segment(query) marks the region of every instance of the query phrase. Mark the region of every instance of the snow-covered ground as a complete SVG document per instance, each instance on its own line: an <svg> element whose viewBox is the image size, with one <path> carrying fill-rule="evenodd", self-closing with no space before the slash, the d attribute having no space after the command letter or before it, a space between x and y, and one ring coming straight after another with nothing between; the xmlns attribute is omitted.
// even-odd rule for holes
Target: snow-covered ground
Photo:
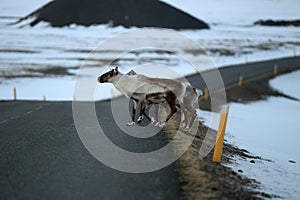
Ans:
<svg viewBox="0 0 300 200"><path fill-rule="evenodd" d="M299 130L300 108L300 101L296 101L280 97L271 97L264 101L260 101L249 104L230 103L230 107L227 128L225 138L228 142L248 151L265 159L269 159L273 161L255 160L255 163L250 163L250 159L237 159L235 165L228 165L236 171L242 170L243 174L260 182L262 187L261 190L270 194L278 195L286 199L298 199L300 195L300 163L300 148L299 143L300 139ZM270 81L272 87L296 98L300 98L300 87L295 87L299 85L300 70L289 74L280 76ZM201 115L207 125L215 129L219 126L217 121L211 121L211 117L212 113L208 112L200 111ZM297 163L289 162L291 160Z"/></svg>
<svg viewBox="0 0 300 200"><path fill-rule="evenodd" d="M296 71L285 75L284 76L280 76L275 79L273 79L270 81L270 85L274 88L275 88L285 94L295 98L300 99L300 84L299 80L300 76L300 71Z"/></svg>
<svg viewBox="0 0 300 200"><path fill-rule="evenodd" d="M2 0L0 6L0 92L0 99L12 99L12 87L17 87L19 99L42 99L41 95L53 100L72 100L72 90L75 80L75 76L82 62L97 45L109 38L116 35L137 28L126 29L122 27L109 28L105 25L86 27L72 25L71 27L57 28L49 27L47 23L42 23L35 27L23 26L27 23L12 25L7 24L17 21L17 17L22 17L38 8L49 0L29 0L24 3L20 3L16 0ZM246 54L249 61L255 61L281 57L292 56L294 50L300 53L300 29L295 27L270 27L252 26L253 22L260 19L300 19L299 6L299 0L256 0L252 1L240 0L207 0L203 1L193 0L182 1L178 0L164 0L173 5L179 7L195 16L208 22L211 26L211 30L184 30L179 32L194 40L209 54L217 66L221 66L245 62ZM153 52L151 54L147 53L138 55L133 53L131 59L120 59L116 64L120 65L121 70L125 70L130 66L134 67L138 65L154 62L177 67L182 75L194 72L185 68L185 64L169 55ZM104 61L122 52L128 51L124 46L126 42L100 53L101 59L89 61L89 63L102 69L107 67ZM61 73L57 75L53 72L53 68L58 69ZM189 49L189 45L181 44L181 48ZM164 40L172 40L172 38L164 38L160 41L164 44ZM96 97L99 99L108 97L104 95ZM53 85L52 89L46 89L49 85Z"/></svg>
<svg viewBox="0 0 300 200"><path fill-rule="evenodd" d="M25 4L21 4L16 0L2 0L0 6L0 64L0 99L12 99L12 88L17 87L19 99L40 99L45 95L47 99L56 100L71 100L73 96L73 87L76 73L84 60L88 57L90 51L103 41L116 35L137 28L126 29L122 27L109 28L105 25L87 27L75 26L60 28L52 28L46 23L42 23L35 27L26 26L27 21L16 25L7 25L16 21L18 17L25 16L50 0L28 0ZM208 22L211 26L211 30L185 30L180 32L198 43L211 57L217 66L221 66L245 62L246 54L249 61L265 60L271 58L284 57L293 55L293 51L300 52L300 29L293 27L270 27L252 26L253 22L260 19L300 19L300 14L297 9L299 4L298 0L257 0L253 1L239 0L208 1L189 0L185 1L175 0L165 1L190 13L195 16ZM141 64L155 62L169 66L177 67L182 75L192 73L181 60L159 52L147 52L143 54L131 54L130 59L122 58L116 63L123 71L130 66L134 67ZM89 61L89 65L96 66L103 69L107 67L105 61L117 55L122 51L126 53L126 41L124 43L107 47L106 52L99 53L101 59ZM180 48L189 50L189 44L179 44ZM163 38L159 41L163 47L165 40L172 40L172 38ZM96 99L108 98L108 95L100 96ZM54 73L55 69L60 71Z"/></svg>
<svg viewBox="0 0 300 200"><path fill-rule="evenodd" d="M264 161L260 161L253 164L249 163L249 160L239 160L239 164L232 167L237 170L242 169L247 177L254 178L263 184L263 190L275 194L279 195L287 199L297 199L300 195L300 164L299 166L300 158L299 154L300 150L299 142L300 138L298 125L300 117L300 102L291 100L284 98L278 98L272 97L266 101L253 103L249 105L235 104L230 104L230 117L228 123L228 131L232 136L228 141L234 143L241 148L245 148L256 155L260 155L264 158L271 159L275 163L271 163ZM294 97L300 98L300 88L292 86L297 86L300 75L300 70L291 74L281 76L271 81L271 86ZM290 163L289 160L295 161L297 163Z"/></svg>

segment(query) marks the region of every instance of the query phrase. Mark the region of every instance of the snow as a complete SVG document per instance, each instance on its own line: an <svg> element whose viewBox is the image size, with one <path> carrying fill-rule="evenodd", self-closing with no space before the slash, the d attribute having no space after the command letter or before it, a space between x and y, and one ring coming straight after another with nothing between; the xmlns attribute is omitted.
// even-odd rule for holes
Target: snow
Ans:
<svg viewBox="0 0 300 200"><path fill-rule="evenodd" d="M300 99L299 79L300 75L300 70L293 72L283 76L280 76L270 81L270 85L280 91L287 95L289 95L295 98Z"/></svg>
<svg viewBox="0 0 300 200"><path fill-rule="evenodd" d="M68 77L61 78L57 77L42 78L26 79L15 80L13 85L0 85L1 95L3 99L13 99L13 87L16 87L17 93L17 99L29 100L33 99L38 100L43 100L44 95L46 98L46 100L53 101L58 101L56 100L65 101L70 100L73 96L74 78Z"/></svg>
<svg viewBox="0 0 300 200"><path fill-rule="evenodd" d="M49 81L58 82L69 87L63 87L55 93L44 94L49 99L61 100L60 98L72 100L73 96L69 86L74 85L75 78L64 76L46 76L42 78L20 78L6 79L7 76L16 77L30 75L44 75L38 71L33 74L32 69L37 70L57 67L66 69L70 73L77 73L80 66L84 63L86 67L98 67L100 72L107 68L106 61L118 56L123 52L128 52L131 44L140 42L144 44L148 40L148 44L163 45L168 44L176 49L191 49L189 44L177 42L176 38L169 38L168 36L154 37L150 34L134 37L120 44L108 45L106 49L98 53L93 59L87 60L90 51L94 50L97 46L116 35L138 29L121 27L110 28L104 25L86 27L73 25L61 28L52 28L46 23L40 23L34 28L27 26L31 19L13 26L8 24L16 21L16 18L5 18L9 16L25 16L50 0L29 0L24 3L20 3L15 0L2 0L0 6L1 13L0 20L0 92L0 99L12 99L11 91L13 87L19 87L19 99L40 99L42 86L47 85ZM217 67L232 64L244 63L247 54L249 62L281 57L293 56L293 51L300 52L300 29L296 27L263 27L250 25L255 21L262 18L283 19L298 19L300 14L296 11L300 2L296 0L258 0L250 1L216 0L208 1L188 0L184 1L178 0L167 1L171 4L181 8L210 23L211 30L183 30L179 32L193 40L202 48L205 49ZM140 54L130 53L124 55L117 63L124 72L128 71L130 67L134 67L152 62L167 65L173 70L182 75L194 73L194 69L190 68L184 60L170 54L163 54L155 52L145 52ZM189 58L204 66L203 58L190 54ZM21 91L31 81L30 94L23 95ZM203 71L212 66L202 67ZM98 98L107 98L109 94Z"/></svg>
<svg viewBox="0 0 300 200"><path fill-rule="evenodd" d="M300 148L299 144L300 138L298 125L300 117L300 102L280 97L271 97L264 101L260 101L249 104L230 103L230 107L226 133L225 138L228 142L248 151L263 158L272 160L273 162L255 160L255 164L250 163L250 159L237 159L237 164L228 165L236 171L243 170L243 174L262 183L261 191L281 196L286 199L297 199L300 195L300 164ZM300 79L300 70L289 74L280 76L271 81L272 87L281 91L294 97L299 97L300 91L300 87L290 87L298 85L296 81ZM206 125L217 130L218 121L212 122L212 116L218 114L203 111L199 111L200 116L204 119ZM296 161L296 164L290 163L289 160Z"/></svg>
<svg viewBox="0 0 300 200"><path fill-rule="evenodd" d="M297 148L297 145L300 138L297 130L295 129L299 123L300 113L300 102L290 100L283 98L277 98L273 97L263 102L259 102L247 105L239 104L230 104L230 118L228 122L228 131L235 134L235 139L240 143L238 146L249 150L255 154L266 154L265 149L272 149L272 151L288 155L284 159L293 158L300 161L299 153L293 147Z"/></svg>
<svg viewBox="0 0 300 200"><path fill-rule="evenodd" d="M299 152L300 148L298 144L300 139L299 134L298 127L300 115L300 103L282 98L269 98L268 101L255 103L250 105L230 104L230 117L228 121L228 126L227 130L233 137L228 139L230 143L234 143L240 148L246 149L255 155L259 155L264 158L271 159L275 163L271 163L264 161L258 161L253 165L247 160L238 160L239 165L233 166L234 170L242 169L247 177L253 178L262 183L263 191L282 196L287 199L297 199L300 194L299 186L300 168L299 164L300 160ZM296 165L289 163L289 160L297 161Z"/></svg>

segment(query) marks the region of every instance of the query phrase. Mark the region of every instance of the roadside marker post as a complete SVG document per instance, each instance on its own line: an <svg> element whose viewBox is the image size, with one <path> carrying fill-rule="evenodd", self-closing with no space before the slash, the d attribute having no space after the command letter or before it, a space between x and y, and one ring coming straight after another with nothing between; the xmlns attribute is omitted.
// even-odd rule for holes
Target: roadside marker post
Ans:
<svg viewBox="0 0 300 200"><path fill-rule="evenodd" d="M274 67L273 74L275 77L278 73L278 66L276 65Z"/></svg>
<svg viewBox="0 0 300 200"><path fill-rule="evenodd" d="M241 87L243 83L243 76L240 76L239 79L238 86Z"/></svg>
<svg viewBox="0 0 300 200"><path fill-rule="evenodd" d="M228 116L229 108L229 106L224 106L221 110L218 131L215 145L213 157L213 162L219 162L221 161L222 153L223 146L225 133Z"/></svg>
<svg viewBox="0 0 300 200"><path fill-rule="evenodd" d="M44 95L43 97L43 101L45 102L46 101L46 97Z"/></svg>
<svg viewBox="0 0 300 200"><path fill-rule="evenodd" d="M206 101L209 97L209 93L208 89L205 89L204 94L204 98Z"/></svg>
<svg viewBox="0 0 300 200"><path fill-rule="evenodd" d="M296 49L295 47L293 50L294 57L296 57L297 56Z"/></svg>
<svg viewBox="0 0 300 200"><path fill-rule="evenodd" d="M15 87L14 86L13 91L14 101L18 100L17 99L17 92Z"/></svg>

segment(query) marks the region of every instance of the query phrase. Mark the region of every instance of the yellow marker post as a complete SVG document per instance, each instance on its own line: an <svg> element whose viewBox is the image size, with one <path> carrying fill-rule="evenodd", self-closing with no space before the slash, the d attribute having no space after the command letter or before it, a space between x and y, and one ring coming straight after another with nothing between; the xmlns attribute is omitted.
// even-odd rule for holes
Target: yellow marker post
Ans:
<svg viewBox="0 0 300 200"><path fill-rule="evenodd" d="M227 121L228 116L229 106L224 106L221 110L220 120L218 130L217 139L216 137L216 142L214 150L213 158L213 162L220 162L221 160L222 155L222 151L224 139L226 127Z"/></svg>
<svg viewBox="0 0 300 200"><path fill-rule="evenodd" d="M14 101L18 100L17 99L17 92L15 86L13 89Z"/></svg>
<svg viewBox="0 0 300 200"><path fill-rule="evenodd" d="M277 65L274 66L273 74L275 77L278 73L278 69Z"/></svg>
<svg viewBox="0 0 300 200"><path fill-rule="evenodd" d="M209 93L208 89L205 89L204 94L204 99L208 99L209 97Z"/></svg>
<svg viewBox="0 0 300 200"><path fill-rule="evenodd" d="M239 79L238 86L241 87L243 83L243 76L240 76Z"/></svg>

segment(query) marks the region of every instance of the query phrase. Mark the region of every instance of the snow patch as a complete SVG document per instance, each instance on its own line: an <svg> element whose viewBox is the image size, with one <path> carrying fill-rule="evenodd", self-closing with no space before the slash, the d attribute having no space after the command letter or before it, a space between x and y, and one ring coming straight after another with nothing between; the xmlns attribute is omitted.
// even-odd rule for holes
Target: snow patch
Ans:
<svg viewBox="0 0 300 200"><path fill-rule="evenodd" d="M276 78L270 81L270 85L283 93L289 95L298 99L300 99L300 86L299 82L300 74L300 70L293 72L286 75L283 75Z"/></svg>
<svg viewBox="0 0 300 200"><path fill-rule="evenodd" d="M236 103L231 103L230 105L228 122L225 137L229 143L233 144L254 154L273 161L269 162L256 159L255 164L250 163L250 160L244 159L236 159L237 164L228 166L232 168L237 172L240 168L245 176L258 180L262 185L261 190L267 193L279 195L286 199L297 199L300 195L299 187L300 171L300 158L299 154L300 148L298 144L300 139L299 131L300 107L300 102L280 97L271 97L264 101L255 102L247 105ZM285 93L295 97L299 97L300 91L299 87L295 87L300 77L300 70L289 74L280 76L271 81L271 85L275 88ZM218 126L218 122L211 123L212 116L218 114L200 110L199 114L204 120L206 125L216 130ZM289 160L294 160L296 164L289 163Z"/></svg>

